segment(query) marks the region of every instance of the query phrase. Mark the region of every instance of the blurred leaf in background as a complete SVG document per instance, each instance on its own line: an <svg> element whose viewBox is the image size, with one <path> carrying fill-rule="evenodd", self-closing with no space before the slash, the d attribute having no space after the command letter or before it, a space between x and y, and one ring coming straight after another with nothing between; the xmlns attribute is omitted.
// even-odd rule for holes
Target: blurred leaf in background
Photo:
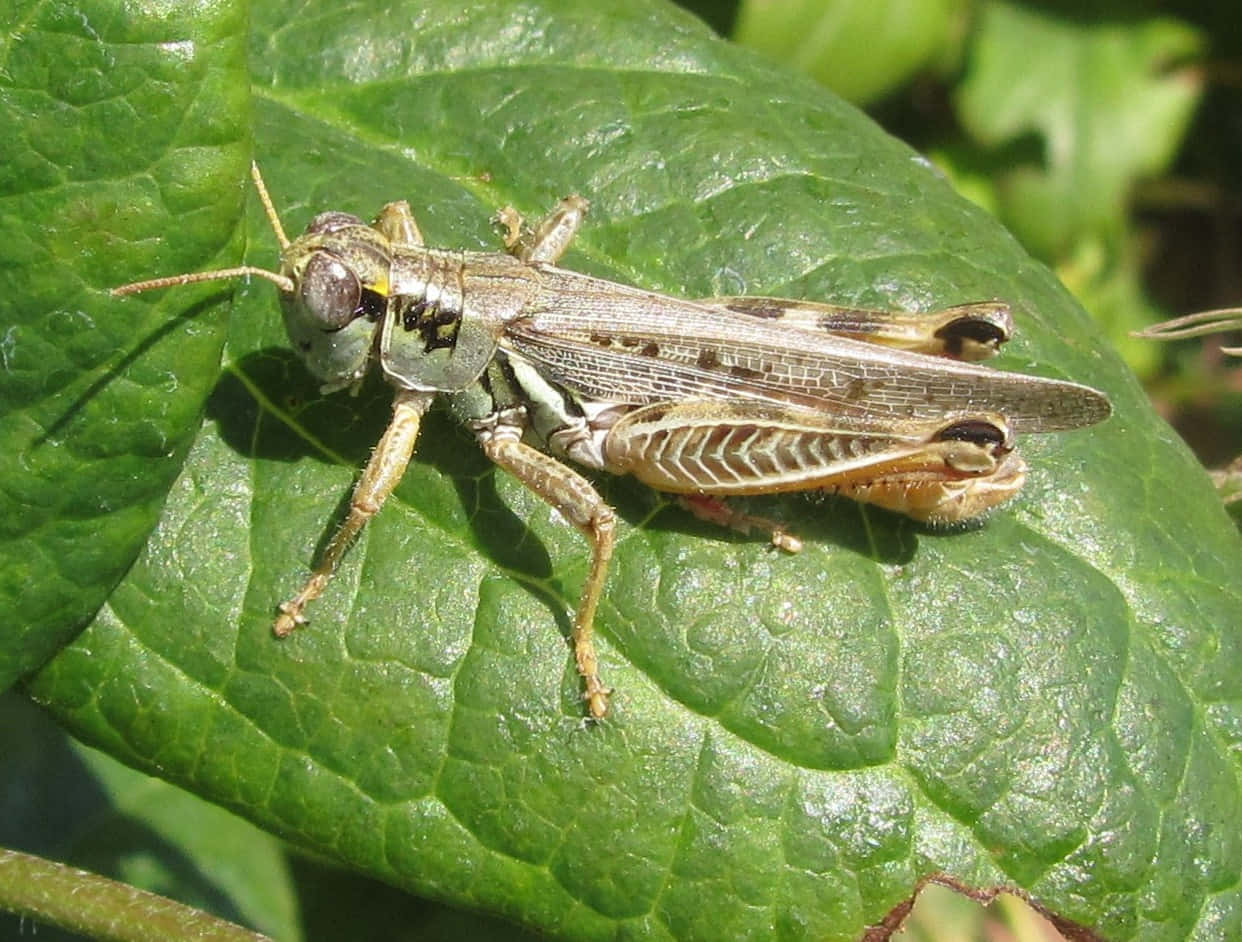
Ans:
<svg viewBox="0 0 1242 942"><path fill-rule="evenodd" d="M1147 373L1160 351L1128 338L1128 333L1159 315L1142 304L1140 255L1130 202L1136 182L1166 173L1181 144L1202 87L1200 72L1182 65L1203 50L1198 32L1172 19L1139 20L1131 23L1080 23L1010 3L990 2L981 6L962 80L955 93L956 112L970 140L992 157L997 214L1036 256L1048 261L1123 349L1132 367ZM1021 154L1021 143L1028 137L1038 144L1039 154Z"/></svg>
<svg viewBox="0 0 1242 942"><path fill-rule="evenodd" d="M779 0L751 0L740 4L733 39L769 54L790 66L810 74L848 100L865 104L892 92L959 42L972 5L968 0L901 0L891 3L868 0Z"/></svg>

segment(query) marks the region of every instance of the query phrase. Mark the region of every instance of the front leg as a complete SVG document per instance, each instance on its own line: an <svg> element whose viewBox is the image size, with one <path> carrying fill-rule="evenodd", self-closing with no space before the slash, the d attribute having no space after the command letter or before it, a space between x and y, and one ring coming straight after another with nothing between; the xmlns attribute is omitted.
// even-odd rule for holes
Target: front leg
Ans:
<svg viewBox="0 0 1242 942"><path fill-rule="evenodd" d="M506 249L522 261L533 264L556 264L567 249L582 224L589 207L588 200L575 194L561 200L560 204L539 223L533 231L526 227L520 214L511 205L497 212L496 222L505 229L504 240Z"/></svg>
<svg viewBox="0 0 1242 942"><path fill-rule="evenodd" d="M514 421L502 418L496 425L478 429L477 433L482 449L489 459L518 479L582 532L592 544L592 563L575 615L572 637L577 668L585 687L584 695L592 718L601 719L607 715L609 691L599 678L597 657L593 642L593 620L605 583L614 543L615 514L587 480L555 459L520 441L523 428Z"/></svg>
<svg viewBox="0 0 1242 942"><path fill-rule="evenodd" d="M375 221L375 227L394 245L405 247L420 248L424 246L424 241L412 211L407 201L402 200L387 204L382 208Z"/></svg>
<svg viewBox="0 0 1242 942"><path fill-rule="evenodd" d="M376 447L353 493L348 516L327 547L320 562L302 589L292 600L282 603L272 631L279 637L285 637L308 620L302 611L307 604L320 596L344 555L370 519L377 513L402 477L413 454L422 417L433 399L432 394L400 390L394 400L392 420Z"/></svg>

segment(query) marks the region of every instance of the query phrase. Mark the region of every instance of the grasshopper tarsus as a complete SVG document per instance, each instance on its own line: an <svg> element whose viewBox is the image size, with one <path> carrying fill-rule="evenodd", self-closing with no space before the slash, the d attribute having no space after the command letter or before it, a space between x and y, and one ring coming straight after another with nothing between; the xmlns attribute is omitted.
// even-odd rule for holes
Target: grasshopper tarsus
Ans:
<svg viewBox="0 0 1242 942"><path fill-rule="evenodd" d="M793 555L802 552L804 545L800 538L781 529L775 529L770 534L770 542L773 548Z"/></svg>
<svg viewBox="0 0 1242 942"><path fill-rule="evenodd" d="M286 638L309 622L303 611L307 605L321 595L333 573L324 569L322 565L314 571L298 594L292 599L281 603L278 607L279 614L273 623L272 632L278 638Z"/></svg>
<svg viewBox="0 0 1242 942"><path fill-rule="evenodd" d="M599 683L597 677L597 682L593 689L590 685L583 695L583 699L586 704L591 719L597 721L607 719L611 714L611 696L614 688L605 688Z"/></svg>
<svg viewBox="0 0 1242 942"><path fill-rule="evenodd" d="M278 638L285 638L291 635L299 628L307 624L308 620L301 610L309 599L303 599L299 599L283 602L278 606L280 613L273 624L272 633Z"/></svg>
<svg viewBox="0 0 1242 942"><path fill-rule="evenodd" d="M513 206L505 206L496 212L493 217L493 224L498 228L503 230L502 240L506 250L512 252L520 245L523 237L523 218Z"/></svg>

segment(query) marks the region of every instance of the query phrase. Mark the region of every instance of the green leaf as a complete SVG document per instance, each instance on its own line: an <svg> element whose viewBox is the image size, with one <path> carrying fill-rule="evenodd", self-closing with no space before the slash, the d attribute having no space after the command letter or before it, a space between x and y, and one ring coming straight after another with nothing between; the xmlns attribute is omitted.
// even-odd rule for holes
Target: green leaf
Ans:
<svg viewBox="0 0 1242 942"><path fill-rule="evenodd" d="M223 327L219 309L203 317L176 316L171 305L128 305L105 298L125 259L133 263L198 267L217 257L236 229L241 193L233 184L246 149L243 17L230 4L203 4L196 14L168 17L132 4L124 16L113 3L10 9L0 50L0 221L0 452L5 463L0 499L0 611L4 612L4 644L0 648L0 690L46 660L92 617L141 550L198 428L206 397L217 378Z"/></svg>
<svg viewBox="0 0 1242 942"><path fill-rule="evenodd" d="M604 679L617 689L610 721L587 727L566 635L587 566L584 541L513 480L490 469L468 434L437 411L426 422L418 458L298 634L282 643L269 634L276 603L294 592L337 521L352 481L386 423L390 394L381 383L323 399L285 343L271 286L261 281L116 300L93 296L90 311L128 316L132 337L147 337L159 312L184 370L221 376L146 550L85 632L28 682L30 692L81 737L304 845L397 886L565 937L857 937L935 870L973 884L1023 886L1048 907L1117 939L1237 931L1237 707L1242 681L1233 633L1241 547L1208 482L1062 288L985 214L959 199L927 163L820 88L714 39L698 22L655 0L610 9L563 0L472 6L436 1L386 5L269 5L251 15L251 73L217 89L225 100L252 93L255 151L290 232L326 208L369 215L390 199L409 198L430 244L495 248L490 213L507 203L534 217L570 191L590 196L593 210L565 265L687 297L750 292L919 309L999 296L1013 304L1020 328L1000 367L1091 382L1112 394L1116 416L1093 431L1022 440L1033 474L1022 497L976 530L936 533L879 512L804 496L752 500L749 509L793 523L808 547L794 558L700 523L633 481L594 477L624 523L598 625ZM117 250L96 285L203 267L223 242L150 218L139 204L115 221ZM223 363L191 342L234 290ZM252 199L248 263L275 266L274 240ZM97 130L96 151L117 137L170 138L143 126ZM243 166L233 152L221 205L240 194ZM187 134L196 110L163 119ZM9 450L8 482L29 472ZM142 239L170 232L159 254Z"/></svg>

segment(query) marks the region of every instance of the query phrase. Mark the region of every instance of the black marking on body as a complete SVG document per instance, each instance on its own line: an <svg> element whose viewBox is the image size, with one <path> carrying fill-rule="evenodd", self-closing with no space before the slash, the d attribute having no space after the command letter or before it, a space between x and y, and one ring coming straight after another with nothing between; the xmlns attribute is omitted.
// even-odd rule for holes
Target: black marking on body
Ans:
<svg viewBox="0 0 1242 942"><path fill-rule="evenodd" d="M370 288L363 288L361 292L358 306L355 312L355 317L362 316L372 323L378 322L387 309L387 298Z"/></svg>
<svg viewBox="0 0 1242 942"><path fill-rule="evenodd" d="M966 340L970 340L981 346L997 349L1008 339L1008 335L1004 329L991 321L974 317L956 319L945 325L935 332L935 337L943 342L947 351L954 356L960 356Z"/></svg>
<svg viewBox="0 0 1242 942"><path fill-rule="evenodd" d="M425 298L411 303L405 298L398 301L398 308L404 308L400 313L403 328L408 332L418 329L420 322L428 307L428 303Z"/></svg>
<svg viewBox="0 0 1242 942"><path fill-rule="evenodd" d="M618 336L593 330L588 336L589 341L598 346L610 349L619 347L627 350L636 352L640 355L650 357L659 357L660 348L655 342L645 341L640 337L628 336Z"/></svg>
<svg viewBox="0 0 1242 942"><path fill-rule="evenodd" d="M967 442L981 446L1003 446L1007 443L1005 433L992 422L974 419L957 422L942 429L935 436L935 440Z"/></svg>
<svg viewBox="0 0 1242 942"><path fill-rule="evenodd" d="M457 343L462 311L447 307L441 307L438 301L429 301L424 297L417 298L405 295L396 298L395 314L399 319L404 330L408 332L418 332L424 341L424 354L437 349L454 349Z"/></svg>

